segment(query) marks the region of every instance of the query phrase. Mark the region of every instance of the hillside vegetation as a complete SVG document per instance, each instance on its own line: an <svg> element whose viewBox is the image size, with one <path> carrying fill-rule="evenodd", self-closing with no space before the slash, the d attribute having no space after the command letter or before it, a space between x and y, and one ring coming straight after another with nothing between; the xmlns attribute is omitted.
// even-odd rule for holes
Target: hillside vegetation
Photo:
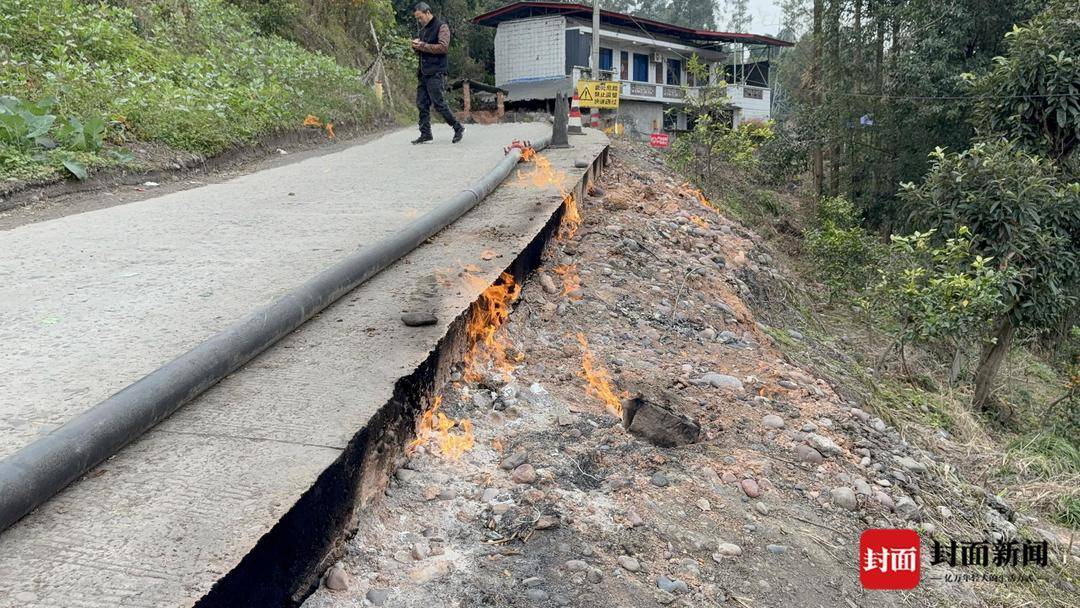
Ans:
<svg viewBox="0 0 1080 608"><path fill-rule="evenodd" d="M367 124L396 110L378 99L362 73L374 57L371 30L376 29L391 58L392 81L410 73L413 57L405 40L394 36L394 15L387 0L274 0L267 2L208 0L174 0L89 2L73 0L6 0L0 18L0 141L0 181L52 180L67 173L85 178L87 169L132 161L127 149L135 142L157 142L170 148L209 156L277 131L300 128L310 115L319 123Z"/></svg>
<svg viewBox="0 0 1080 608"><path fill-rule="evenodd" d="M1068 1L1010 3L1024 19L1001 9L974 38L981 46L977 57L940 56L933 49L959 47L950 37L979 12L980 2L965 0L943 15L913 1L864 13L859 1L812 4L814 26L781 61L781 80L791 83L789 98L770 124L744 124L735 130L709 99L726 92L707 90L690 107L696 126L676 140L667 159L727 215L737 217L764 234L795 272L792 287L755 295L774 316L772 326L799 326L803 340L774 334L790 357L808 365L916 442L944 450L954 465L986 480L998 495L1026 513L1072 530L1080 529L1080 185L1075 148L1080 136L1080 35L1080 23ZM927 111L896 117L914 92L908 69L930 63L939 81L956 88L926 102ZM837 95L831 80L820 86L813 79L823 73L860 83L866 57L874 57L878 90L902 93L875 100ZM936 47L905 33L929 21L947 23ZM848 5L882 35L891 31L891 45L865 35L865 21L843 19L837 4ZM842 124L822 120L822 116L855 116ZM950 119L932 110L950 107Z"/></svg>

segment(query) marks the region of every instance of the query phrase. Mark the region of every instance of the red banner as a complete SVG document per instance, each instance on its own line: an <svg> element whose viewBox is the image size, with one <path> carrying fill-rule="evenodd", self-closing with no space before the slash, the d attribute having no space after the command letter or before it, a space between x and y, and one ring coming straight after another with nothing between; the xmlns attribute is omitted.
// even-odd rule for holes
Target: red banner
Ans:
<svg viewBox="0 0 1080 608"><path fill-rule="evenodd" d="M670 142L668 134L664 133L652 133L650 139L650 146L657 148L668 148Z"/></svg>

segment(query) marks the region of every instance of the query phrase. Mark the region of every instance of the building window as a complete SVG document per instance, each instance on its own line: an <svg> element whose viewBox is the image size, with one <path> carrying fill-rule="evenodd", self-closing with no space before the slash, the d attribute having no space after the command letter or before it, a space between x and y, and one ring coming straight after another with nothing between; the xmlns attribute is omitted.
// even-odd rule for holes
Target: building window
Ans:
<svg viewBox="0 0 1080 608"><path fill-rule="evenodd" d="M649 56L642 54L634 53L633 58L633 81L648 82L648 74Z"/></svg>
<svg viewBox="0 0 1080 608"><path fill-rule="evenodd" d="M666 132L673 132L678 130L678 115L674 109L669 109L663 113L663 130Z"/></svg>
<svg viewBox="0 0 1080 608"><path fill-rule="evenodd" d="M621 61L620 80L629 80L629 53L626 51L621 51Z"/></svg>
<svg viewBox="0 0 1080 608"><path fill-rule="evenodd" d="M609 71L613 69L613 53L612 49L606 48L600 48L599 53L599 59L600 69Z"/></svg>
<svg viewBox="0 0 1080 608"><path fill-rule="evenodd" d="M682 69L682 64L681 60L668 58L667 61L667 71L666 84L671 85L682 85L681 73Z"/></svg>

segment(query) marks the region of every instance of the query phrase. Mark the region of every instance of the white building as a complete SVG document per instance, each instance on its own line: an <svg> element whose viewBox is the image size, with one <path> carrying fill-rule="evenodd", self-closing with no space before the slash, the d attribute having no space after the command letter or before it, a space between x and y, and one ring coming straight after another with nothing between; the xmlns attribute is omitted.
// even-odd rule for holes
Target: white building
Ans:
<svg viewBox="0 0 1080 608"><path fill-rule="evenodd" d="M686 96L698 94L699 84L687 70L687 63L694 54L708 66L710 83L726 82L734 124L747 120L767 120L770 116L769 60L777 47L792 46L789 42L761 35L698 30L601 10L599 78L621 81L620 105L616 120L637 133L673 132L687 128ZM495 85L508 90L507 104L521 106L545 104L560 91L570 93L579 78L591 78L592 7L581 4L554 2L516 2L476 17L474 23L495 28Z"/></svg>

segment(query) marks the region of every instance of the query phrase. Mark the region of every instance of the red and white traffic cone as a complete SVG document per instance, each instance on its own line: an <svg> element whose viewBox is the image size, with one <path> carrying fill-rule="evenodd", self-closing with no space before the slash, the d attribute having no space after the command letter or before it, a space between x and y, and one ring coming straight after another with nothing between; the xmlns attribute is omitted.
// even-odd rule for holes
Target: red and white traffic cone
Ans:
<svg viewBox="0 0 1080 608"><path fill-rule="evenodd" d="M580 108L580 100L576 91L573 95L569 113L568 132L572 134L582 134L582 118Z"/></svg>
<svg viewBox="0 0 1080 608"><path fill-rule="evenodd" d="M593 107L595 108L591 108L591 127L598 129L600 128L600 109Z"/></svg>

